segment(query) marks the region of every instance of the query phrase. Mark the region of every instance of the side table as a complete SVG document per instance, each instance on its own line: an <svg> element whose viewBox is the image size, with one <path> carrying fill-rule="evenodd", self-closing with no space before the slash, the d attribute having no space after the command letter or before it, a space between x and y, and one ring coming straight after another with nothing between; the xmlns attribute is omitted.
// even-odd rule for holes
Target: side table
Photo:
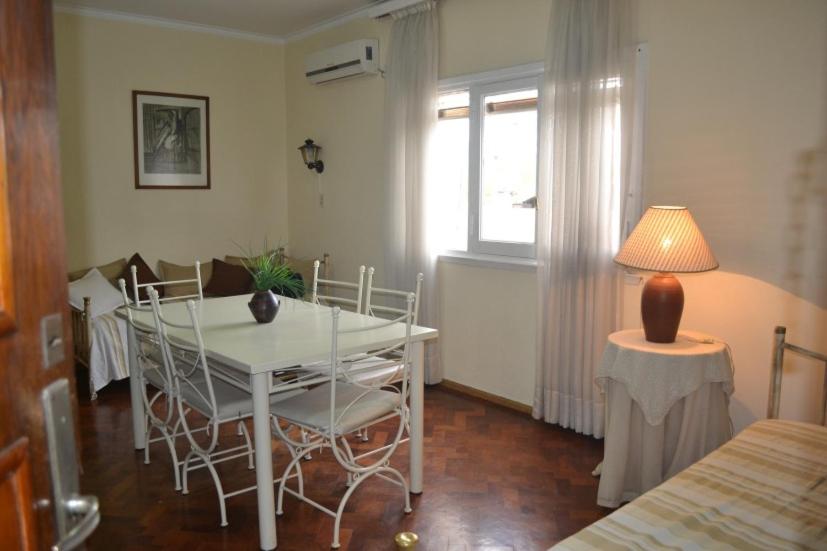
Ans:
<svg viewBox="0 0 827 551"><path fill-rule="evenodd" d="M728 348L723 342L698 332L682 331L674 343L660 344L646 341L642 330L618 331L610 335L595 381L606 396L606 432L597 503L606 507L615 507L646 492L703 457L730 439L732 434L728 410L729 398L734 390L732 362Z"/></svg>

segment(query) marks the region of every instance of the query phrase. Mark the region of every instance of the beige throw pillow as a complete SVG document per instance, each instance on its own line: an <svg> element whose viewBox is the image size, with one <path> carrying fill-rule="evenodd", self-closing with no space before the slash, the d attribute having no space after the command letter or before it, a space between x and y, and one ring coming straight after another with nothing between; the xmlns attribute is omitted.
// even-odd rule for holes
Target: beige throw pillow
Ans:
<svg viewBox="0 0 827 551"><path fill-rule="evenodd" d="M120 275L127 266L127 261L124 257L107 264L96 267L100 274L111 283L117 287L117 280ZM70 282L75 281L85 276L91 269L88 267L83 269L69 272L68 279Z"/></svg>
<svg viewBox="0 0 827 551"><path fill-rule="evenodd" d="M163 281L187 280L196 278L196 272L195 265L187 266L179 265L161 260L159 263L160 276ZM197 285L194 282L174 285L165 285L165 297L177 297L190 295L194 295L198 293ZM211 277L213 268L212 261L201 263L200 267L202 287L206 287Z"/></svg>

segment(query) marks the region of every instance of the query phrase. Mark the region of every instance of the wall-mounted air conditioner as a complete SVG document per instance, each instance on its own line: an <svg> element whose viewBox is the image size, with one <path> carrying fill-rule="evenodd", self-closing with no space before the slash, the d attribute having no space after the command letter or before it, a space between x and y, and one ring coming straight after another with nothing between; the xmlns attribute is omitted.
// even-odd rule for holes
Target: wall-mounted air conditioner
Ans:
<svg viewBox="0 0 827 551"><path fill-rule="evenodd" d="M379 72L378 40L374 39L364 39L346 43L308 55L305 61L305 73L308 80L317 84L339 79L366 74L375 74Z"/></svg>

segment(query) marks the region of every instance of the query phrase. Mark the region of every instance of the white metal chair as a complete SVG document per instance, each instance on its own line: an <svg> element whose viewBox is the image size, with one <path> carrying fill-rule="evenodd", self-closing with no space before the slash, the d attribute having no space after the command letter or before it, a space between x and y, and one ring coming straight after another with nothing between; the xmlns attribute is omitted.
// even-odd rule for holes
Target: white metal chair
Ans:
<svg viewBox="0 0 827 551"><path fill-rule="evenodd" d="M143 299L140 298L140 290L145 289L179 285L188 284L195 284L197 287L197 293L158 299L163 302L179 301L198 298L199 302L203 300L203 288L200 267L200 261L195 261L195 268L196 276L194 279L162 281L151 283L138 283L137 274L137 267L134 265L130 266L132 290L136 305L140 306L144 304L150 304L149 298Z"/></svg>
<svg viewBox="0 0 827 551"><path fill-rule="evenodd" d="M167 445L173 466L176 491L181 489L179 462L175 444L176 433L178 426L176 411L174 385L171 374L161 358L160 347L160 335L155 331L146 331L134 323L133 312L140 311L146 312L151 310L150 307L134 305L128 297L125 280L121 278L118 282L123 298L128 324L134 332L136 344L136 353L138 372L129 374L141 378L140 390L144 406L144 422L145 432L144 463L150 464L150 444L164 440ZM151 438L153 430L158 431L162 436Z"/></svg>
<svg viewBox="0 0 827 551"><path fill-rule="evenodd" d="M398 447L409 416L407 399L410 370L410 347L414 297L410 294L406 314L394 320L383 321L372 326L340 330L340 308L334 307L332 311L332 331L329 369L330 381L316 387L299 397L285 400L273 405L274 428L290 450L293 458L285 470L279 486L277 514L283 514L283 497L286 492L335 518L332 547L338 549L341 519L348 500L362 483L375 476L399 485L403 492L405 513L411 512L408 484L399 471L389 465L391 457ZM389 364L401 364L403 373L398 386L374 379L364 382L351 377L350 370L354 363L352 355L344 356L339 353L339 342L359 340L358 333L375 330L401 322L405 324L405 336L380 351L364 350L380 357L399 350L402 360L387 360ZM285 485L289 478L298 477L301 472L301 459L305 453L324 449L330 448L336 460L347 474L348 486L335 512L306 496L301 477L296 490ZM347 440L346 435L391 419L398 419L398 428L390 431L392 439L390 443L355 456ZM279 419L285 420L312 435L308 442L293 440L280 426Z"/></svg>
<svg viewBox="0 0 827 551"><path fill-rule="evenodd" d="M175 490L181 490L180 473L180 464L175 446L175 439L182 435L174 398L174 384L171 373L163 361L160 345L160 337L157 331L146 331L134 323L132 314L139 311L148 312L152 310L148 299L140 300L139 289L149 289L152 284L139 284L137 278L137 268L133 265L130 270L131 274L131 288L135 299L134 303L128 296L126 281L122 278L118 281L127 315L127 322L135 333L137 348L136 352L139 368L138 376L142 378L141 388L145 414L144 419L146 445L144 449L144 464L150 464L150 444L163 440L167 443L173 465L175 478ZM196 261L196 278L186 280L155 282L156 286L184 284L195 284L199 290L197 294L171 298L166 300L181 300L189 297L204 300L201 288L200 262ZM153 430L160 432L161 436L152 438ZM154 392L147 389L147 383L155 388ZM163 405L163 414L155 411Z"/></svg>
<svg viewBox="0 0 827 551"><path fill-rule="evenodd" d="M364 311L367 315L386 319L391 318L404 314L407 310L393 305L405 300L412 294L414 298L412 318L412 324L417 325L421 291L424 276L421 272L416 275L414 292L378 287L373 286L373 281L375 270L373 266L367 270L367 279ZM387 359L375 356L369 356L360 360L354 365L353 372L356 378L375 378L392 382L397 382L400 374L400 364L392 365L387 365L384 369L376 370L375 366L383 363L387 364ZM364 443L369 440L368 431L366 427L357 434ZM405 429L409 434L409 426ZM402 442L408 441L407 436ZM393 353L389 357L394 357Z"/></svg>
<svg viewBox="0 0 827 551"><path fill-rule="evenodd" d="M417 274L415 280L415 287L413 290L403 291L386 288L376 287L373 284L373 280L375 269L371 266L367 272L367 283L365 295L365 314L372 316L390 318L397 317L405 313L405 308L391 306L385 303L395 301L404 304L404 302L412 292L414 296L413 315L413 324L417 325L421 290L424 277L422 273Z"/></svg>
<svg viewBox="0 0 827 551"><path fill-rule="evenodd" d="M320 278L319 273L320 261L315 260L313 264L313 278L311 290L311 302L315 304L320 304L343 307L351 309L357 313L362 313L362 303L364 282L365 266L359 266L357 283ZM340 292L351 293L355 291L356 299L336 295L333 293ZM324 287L326 294L320 294L320 286Z"/></svg>
<svg viewBox="0 0 827 551"><path fill-rule="evenodd" d="M183 494L189 494L188 480L189 472L202 468L207 468L212 477L219 500L221 520L221 526L227 526L226 499L256 489L255 485L230 492L226 492L215 468L216 464L247 456L249 469L254 469L254 451L246 424L244 420L252 417L252 395L240 387L237 378L224 374L221 366L207 361L202 333L199 326L196 302L190 299L186 303L190 323L174 323L165 318L157 291L149 285L148 290L155 323L160 337L163 360L172 375L180 424L191 448L183 462ZM243 436L245 443L234 447L218 450L218 440L221 426L227 423L237 423L237 436ZM197 347L188 346L170 338L169 331L193 334ZM303 392L303 389L270 395L271 405L279 401ZM200 414L201 421L191 419L190 411ZM201 432L207 437L200 440L195 436ZM204 424L199 428L194 427L197 422Z"/></svg>

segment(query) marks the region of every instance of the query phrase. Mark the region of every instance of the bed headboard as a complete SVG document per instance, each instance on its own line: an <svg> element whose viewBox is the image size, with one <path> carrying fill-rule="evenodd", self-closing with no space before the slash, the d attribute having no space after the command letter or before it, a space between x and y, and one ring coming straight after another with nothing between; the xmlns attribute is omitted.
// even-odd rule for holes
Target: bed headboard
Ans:
<svg viewBox="0 0 827 551"><path fill-rule="evenodd" d="M827 354L814 351L786 342L786 328L782 326L776 326L774 334L773 359L770 384L767 417L773 419L778 418L780 404L781 384L782 380L784 355L786 350L805 356L823 363L825 368L820 415L820 424L827 426Z"/></svg>

